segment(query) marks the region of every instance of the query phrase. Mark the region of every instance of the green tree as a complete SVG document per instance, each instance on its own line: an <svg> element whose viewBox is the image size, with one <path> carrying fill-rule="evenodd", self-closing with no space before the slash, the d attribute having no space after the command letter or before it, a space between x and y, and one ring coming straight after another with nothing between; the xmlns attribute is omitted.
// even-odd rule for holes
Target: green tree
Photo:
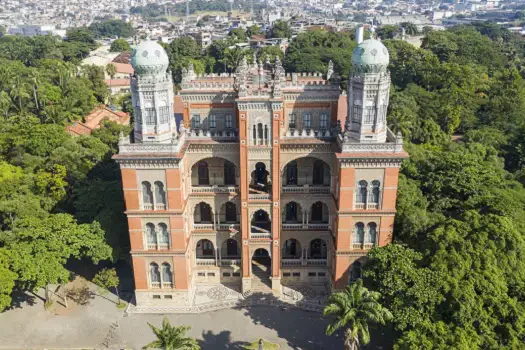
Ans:
<svg viewBox="0 0 525 350"><path fill-rule="evenodd" d="M269 33L269 37L272 38L291 38L292 34L292 31L290 26L288 22L283 20L278 20L273 23L273 24Z"/></svg>
<svg viewBox="0 0 525 350"><path fill-rule="evenodd" d="M198 350L200 347L195 339L186 337L186 332L191 328L187 326L171 326L167 317L163 318L162 328L158 328L148 323L148 324L157 338L158 339L144 346L143 349L154 349L177 350Z"/></svg>
<svg viewBox="0 0 525 350"><path fill-rule="evenodd" d="M131 51L131 47L129 43L124 39L119 39L121 38L114 40L111 44L110 48L110 52L118 52Z"/></svg>
<svg viewBox="0 0 525 350"><path fill-rule="evenodd" d="M246 29L246 36L247 38L251 38L254 35L260 35L261 33L261 27L257 25L252 25Z"/></svg>
<svg viewBox="0 0 525 350"><path fill-rule="evenodd" d="M0 247L0 312L6 309L11 303L11 293L15 285L17 274L10 270L10 251L3 247Z"/></svg>
<svg viewBox="0 0 525 350"><path fill-rule="evenodd" d="M417 26L412 22L402 22L401 24L400 22L400 26L405 29L405 33L410 36L414 36L419 35L419 30Z"/></svg>
<svg viewBox="0 0 525 350"><path fill-rule="evenodd" d="M396 35L400 33L400 29L398 26L394 25L385 25L378 28L377 33L377 34L380 38L384 40L389 39L393 39L397 36Z"/></svg>
<svg viewBox="0 0 525 350"><path fill-rule="evenodd" d="M239 42L243 42L246 40L246 36L245 31L241 28L236 28L231 30L229 30L231 31L227 34L234 39Z"/></svg>
<svg viewBox="0 0 525 350"><path fill-rule="evenodd" d="M118 288L119 282L119 278L115 269L114 268L110 269L103 269L98 273L93 278L92 282L98 286L107 289L114 288L118 298L118 304L120 304L120 298Z"/></svg>
<svg viewBox="0 0 525 350"><path fill-rule="evenodd" d="M392 316L389 310L383 307L379 302L380 294L376 292L372 292L363 286L362 279L347 287L344 292L334 293L328 298L327 305L322 314L326 316L330 315L334 317L332 321L326 328L326 334L331 335L336 331L342 328L346 328L345 333L345 347L352 350L357 349L360 344L366 345L370 342L369 323L376 323L384 325L391 320Z"/></svg>
<svg viewBox="0 0 525 350"><path fill-rule="evenodd" d="M235 71L242 61L244 57L248 57L249 51L241 48L240 47L236 47L232 49L226 49L224 55L223 61L225 65L229 68L231 72Z"/></svg>
<svg viewBox="0 0 525 350"><path fill-rule="evenodd" d="M127 38L131 37L135 34L135 30L130 23L127 23L121 20L112 19L107 21L101 22L95 22L90 25L88 29L92 32L94 36L98 38L105 37L112 37Z"/></svg>

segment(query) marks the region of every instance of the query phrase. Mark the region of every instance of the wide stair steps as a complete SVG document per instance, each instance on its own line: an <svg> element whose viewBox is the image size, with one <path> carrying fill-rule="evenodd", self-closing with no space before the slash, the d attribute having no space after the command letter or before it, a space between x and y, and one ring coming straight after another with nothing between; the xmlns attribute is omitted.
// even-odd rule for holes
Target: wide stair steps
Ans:
<svg viewBox="0 0 525 350"><path fill-rule="evenodd" d="M269 267L257 262L252 262L252 272L253 274L251 290L254 292L272 293L270 277L269 272Z"/></svg>

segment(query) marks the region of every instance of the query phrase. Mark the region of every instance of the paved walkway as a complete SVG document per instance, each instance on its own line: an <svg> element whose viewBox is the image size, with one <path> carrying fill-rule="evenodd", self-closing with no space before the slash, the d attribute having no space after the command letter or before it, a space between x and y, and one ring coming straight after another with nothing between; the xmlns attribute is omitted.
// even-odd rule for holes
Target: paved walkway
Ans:
<svg viewBox="0 0 525 350"><path fill-rule="evenodd" d="M164 314L127 314L116 309L111 296L94 296L88 301L88 305L74 305L58 314L44 310L43 303L39 298L19 302L16 308L0 314L0 349L55 348L138 349L155 339L153 334L147 325L147 321L160 327ZM167 315L173 325L188 325L192 327L190 334L198 340L203 350L228 349L239 349L242 344L252 342L260 337L281 345L282 349L342 349L342 340L338 337L326 337L323 332L328 322L317 313L294 308L261 306L249 307L229 308L211 312L196 314L171 314ZM196 295L196 301L205 303L215 295L223 295L223 290L211 292L210 285L205 294Z"/></svg>

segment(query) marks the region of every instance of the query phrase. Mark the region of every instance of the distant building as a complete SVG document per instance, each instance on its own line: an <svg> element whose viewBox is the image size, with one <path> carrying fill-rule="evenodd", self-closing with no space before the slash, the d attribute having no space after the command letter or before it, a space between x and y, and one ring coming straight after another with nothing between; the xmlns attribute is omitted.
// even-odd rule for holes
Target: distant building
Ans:
<svg viewBox="0 0 525 350"><path fill-rule="evenodd" d="M74 136L85 135L89 135L95 129L99 129L104 119L123 125L129 125L130 119L130 114L118 111L114 111L103 105L100 105L87 115L84 118L84 122L76 122L71 125L66 127L66 131L70 134Z"/></svg>
<svg viewBox="0 0 525 350"><path fill-rule="evenodd" d="M197 32L199 33L194 33L190 35L195 39L197 43L201 48L203 50L207 49L212 43L212 37L211 33L207 32Z"/></svg>
<svg viewBox="0 0 525 350"><path fill-rule="evenodd" d="M8 29L8 34L12 35L29 36L52 35L61 36L59 37L64 38L66 34L66 30L56 29L54 25L20 25L22 26L12 27Z"/></svg>

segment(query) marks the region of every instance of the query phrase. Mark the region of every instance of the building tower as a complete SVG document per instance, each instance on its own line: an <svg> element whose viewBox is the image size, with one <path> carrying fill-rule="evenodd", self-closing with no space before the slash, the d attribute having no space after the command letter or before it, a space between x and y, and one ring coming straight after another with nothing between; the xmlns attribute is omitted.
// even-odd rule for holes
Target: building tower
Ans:
<svg viewBox="0 0 525 350"><path fill-rule="evenodd" d="M348 83L348 116L345 127L345 140L378 143L386 142L387 127L386 122L386 117L391 79L387 67L389 63L389 54L387 49L379 40L373 39L362 41L362 26L357 34L358 46L352 54L352 69L349 76Z"/></svg>
<svg viewBox="0 0 525 350"><path fill-rule="evenodd" d="M389 62L389 54L387 49L379 40L373 39L363 40L363 29L359 26L356 36L358 43L352 55L352 69L349 73L347 103L348 107L344 133L339 139L340 151L337 155L339 166L338 185L336 194L338 215L336 226L336 250L333 288L342 289L349 283L360 277L361 267L367 253L374 245L383 246L391 242L395 212L399 169L402 161L409 156L403 149L401 134L396 136L387 128L386 117L390 84L390 75L387 69Z"/></svg>
<svg viewBox="0 0 525 350"><path fill-rule="evenodd" d="M173 117L173 84L171 74L167 71L169 64L169 60L165 51L158 43L147 40L137 46L132 52L131 63L135 71L135 75L131 78L131 91L133 107L135 112L134 137L137 142L152 142L169 143L176 134L176 123Z"/></svg>

